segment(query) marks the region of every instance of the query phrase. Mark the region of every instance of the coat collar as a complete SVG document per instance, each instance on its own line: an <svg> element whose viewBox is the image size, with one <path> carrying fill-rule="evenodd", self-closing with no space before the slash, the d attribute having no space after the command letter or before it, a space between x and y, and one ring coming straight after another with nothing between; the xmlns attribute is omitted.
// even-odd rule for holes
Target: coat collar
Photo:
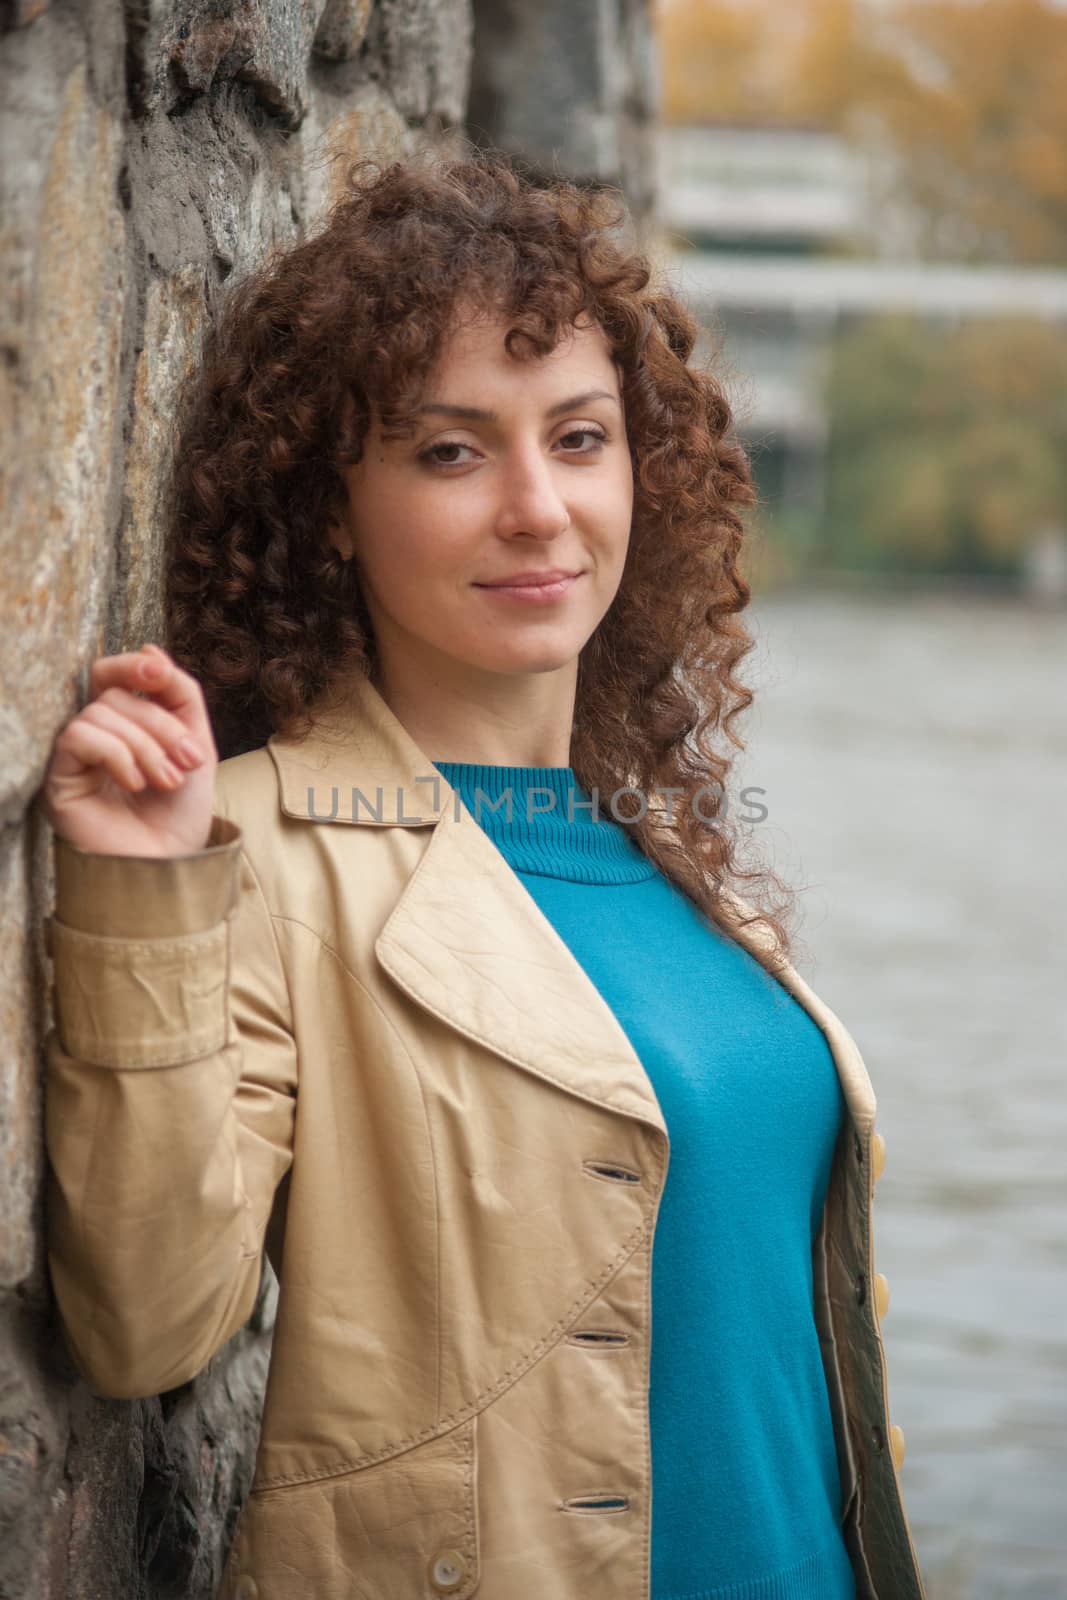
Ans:
<svg viewBox="0 0 1067 1600"><path fill-rule="evenodd" d="M343 681L330 700L321 700L313 711L315 726L305 740L293 740L274 735L267 742L278 772L282 811L288 816L303 820L373 826L422 826L436 823L451 804L451 788L409 734L368 679L360 676Z"/></svg>
<svg viewBox="0 0 1067 1600"><path fill-rule="evenodd" d="M319 702L312 732L301 741L272 736L267 744L278 774L281 809L289 817L305 821L363 826L433 827L431 840L375 943L376 957L404 991L434 1015L513 1062L579 1096L643 1120L665 1133L664 1119L649 1078L617 1019L561 937L453 790L365 677L348 680L329 702ZM838 1019L790 965L774 965L769 935L738 926L728 930L797 999L826 1035L853 1120L869 1130L875 1115L875 1096L857 1047ZM730 903L739 915L745 903L731 894Z"/></svg>

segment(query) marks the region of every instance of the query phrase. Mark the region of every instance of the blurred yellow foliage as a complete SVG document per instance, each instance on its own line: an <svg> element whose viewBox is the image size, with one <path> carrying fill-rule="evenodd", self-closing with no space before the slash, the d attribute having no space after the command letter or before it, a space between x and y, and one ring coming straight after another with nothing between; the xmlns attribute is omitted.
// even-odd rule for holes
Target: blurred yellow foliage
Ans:
<svg viewBox="0 0 1067 1600"><path fill-rule="evenodd" d="M669 122L833 129L892 155L896 190L914 214L921 251L926 256L1025 263L1067 264L1067 10L1045 0L805 0L657 0L656 11L663 69L665 118Z"/></svg>
<svg viewBox="0 0 1067 1600"><path fill-rule="evenodd" d="M853 53L854 0L809 0L808 5L790 5L778 0L658 0L655 7L664 73L664 116L668 122L769 126L809 121L825 127L843 113L850 93L848 83Z"/></svg>

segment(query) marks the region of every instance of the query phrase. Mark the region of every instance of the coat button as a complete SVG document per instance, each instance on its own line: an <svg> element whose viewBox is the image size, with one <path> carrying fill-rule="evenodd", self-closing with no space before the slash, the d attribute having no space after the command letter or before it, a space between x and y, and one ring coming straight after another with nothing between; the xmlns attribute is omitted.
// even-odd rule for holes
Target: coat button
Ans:
<svg viewBox="0 0 1067 1600"><path fill-rule="evenodd" d="M446 1594L452 1593L464 1582L468 1575L467 1563L462 1555L453 1549L445 1549L436 1553L430 1564L429 1571L431 1582L438 1592Z"/></svg>
<svg viewBox="0 0 1067 1600"><path fill-rule="evenodd" d="M886 1149L884 1137L877 1133L873 1133L871 1140L873 1177L876 1183L884 1170Z"/></svg>
<svg viewBox="0 0 1067 1600"><path fill-rule="evenodd" d="M255 1581L249 1574L243 1574L238 1577L234 1592L234 1600L255 1600L259 1592Z"/></svg>
<svg viewBox="0 0 1067 1600"><path fill-rule="evenodd" d="M899 1471L903 1463L905 1455L905 1443L903 1429L898 1425L891 1425L889 1431L892 1456L895 1468Z"/></svg>
<svg viewBox="0 0 1067 1600"><path fill-rule="evenodd" d="M876 1273L874 1277L875 1301L878 1319L883 1320L889 1308L889 1287L886 1277L880 1273Z"/></svg>

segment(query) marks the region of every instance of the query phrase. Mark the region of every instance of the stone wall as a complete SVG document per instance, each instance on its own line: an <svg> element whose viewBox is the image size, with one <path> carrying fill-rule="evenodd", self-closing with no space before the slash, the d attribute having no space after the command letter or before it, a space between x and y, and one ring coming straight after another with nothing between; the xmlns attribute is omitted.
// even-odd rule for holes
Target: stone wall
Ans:
<svg viewBox="0 0 1067 1600"><path fill-rule="evenodd" d="M463 125L481 33L479 135L542 158L552 137L535 132L537 87L522 53L538 38L550 127L565 95L574 115L547 162L580 175L628 181L640 212L648 203L647 94L639 89L644 0L596 0L596 18L615 17L617 34L590 31L584 6L512 4L475 22L466 0L0 0L0 282L0 447L4 477L0 529L0 996L0 1600L205 1600L213 1594L252 1467L276 1288L268 1271L254 1317L194 1384L149 1402L96 1399L70 1370L52 1317L42 1241L41 1042L49 1022L49 970L40 930L53 900L49 836L31 807L56 731L83 701L89 662L160 636L160 496L170 455L175 400L226 279L311 227L338 190L345 157L405 152ZM552 77L555 51L571 63L566 81Z"/></svg>
<svg viewBox="0 0 1067 1600"><path fill-rule="evenodd" d="M654 128L660 101L658 66L648 0L473 0L476 45L468 110L468 132L473 139L519 154L545 172L557 170L580 179L622 184L638 227L638 239L645 243L654 222L655 200Z"/></svg>

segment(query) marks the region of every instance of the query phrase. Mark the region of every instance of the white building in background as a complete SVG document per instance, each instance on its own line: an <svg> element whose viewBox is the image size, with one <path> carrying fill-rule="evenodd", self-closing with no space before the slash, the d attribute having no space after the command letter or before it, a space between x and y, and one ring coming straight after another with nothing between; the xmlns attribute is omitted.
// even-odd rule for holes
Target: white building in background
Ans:
<svg viewBox="0 0 1067 1600"><path fill-rule="evenodd" d="M822 505L828 422L824 394L833 336L840 324L874 315L906 311L942 325L978 318L1029 315L1067 324L1067 272L928 264L892 257L904 238L871 198L866 163L841 138L823 131L688 127L663 127L659 145L659 216L664 243L659 265L708 331L707 345L720 353L740 432L753 453L765 496L818 518Z"/></svg>
<svg viewBox="0 0 1067 1600"><path fill-rule="evenodd" d="M856 239L867 231L866 168L842 140L829 132L669 125L659 130L658 174L661 214L666 227L689 238L697 247L806 252Z"/></svg>

